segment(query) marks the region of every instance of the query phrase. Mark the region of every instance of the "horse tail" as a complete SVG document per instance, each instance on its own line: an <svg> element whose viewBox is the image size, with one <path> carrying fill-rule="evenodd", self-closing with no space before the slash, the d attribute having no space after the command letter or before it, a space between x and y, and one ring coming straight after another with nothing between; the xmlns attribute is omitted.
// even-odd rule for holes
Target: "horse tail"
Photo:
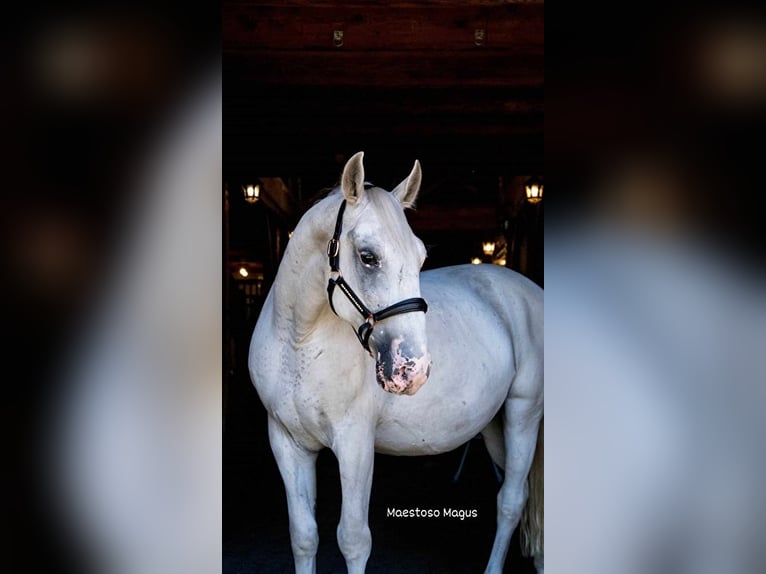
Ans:
<svg viewBox="0 0 766 574"><path fill-rule="evenodd" d="M521 520L521 543L522 551L525 556L543 556L544 516L544 419L541 419L538 434L534 458L527 480L529 496Z"/></svg>

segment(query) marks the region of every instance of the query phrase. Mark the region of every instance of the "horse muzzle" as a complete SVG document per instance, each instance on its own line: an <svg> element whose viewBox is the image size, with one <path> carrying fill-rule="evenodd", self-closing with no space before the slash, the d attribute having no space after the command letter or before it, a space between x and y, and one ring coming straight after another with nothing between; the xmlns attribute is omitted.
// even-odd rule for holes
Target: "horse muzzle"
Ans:
<svg viewBox="0 0 766 574"><path fill-rule="evenodd" d="M430 375L431 367L431 357L427 352L413 353L407 343L401 338L392 339L391 344L384 344L377 350L376 373L377 381L385 391L395 394L414 395L425 383Z"/></svg>

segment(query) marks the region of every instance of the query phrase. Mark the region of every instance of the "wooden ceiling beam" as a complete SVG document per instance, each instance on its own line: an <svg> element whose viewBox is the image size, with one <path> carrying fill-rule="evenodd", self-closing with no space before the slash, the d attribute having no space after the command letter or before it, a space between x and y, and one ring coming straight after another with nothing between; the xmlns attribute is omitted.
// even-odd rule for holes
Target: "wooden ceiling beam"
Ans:
<svg viewBox="0 0 766 574"><path fill-rule="evenodd" d="M432 137L444 135L459 136L501 136L543 134L544 128L542 116L529 118L524 121L502 121L496 117L484 117L480 118L466 117L459 118L430 116L419 121L409 118L380 118L373 122L368 118L358 118L358 122L348 117L340 119L341 125L332 121L306 122L301 125L257 122L238 121L226 124L226 133L234 137L256 133L261 137L279 137L287 131L291 137L309 137L336 138L341 136L348 137L377 137L383 135L390 137Z"/></svg>
<svg viewBox="0 0 766 574"><path fill-rule="evenodd" d="M224 51L224 74L228 77L250 80L260 85L324 86L407 87L443 87L448 86L541 88L544 83L544 61L542 49L514 53L507 51L437 52L430 53L380 52L373 55L362 52L316 52L252 51L232 50Z"/></svg>
<svg viewBox="0 0 766 574"><path fill-rule="evenodd" d="M544 10L541 4L507 4L487 6L454 6L398 8L394 10L387 6L350 6L346 4L318 6L313 4L299 7L243 4L228 6L223 15L223 36L225 49L352 51L473 51L544 46ZM342 45L336 45L334 31L343 32ZM478 46L475 35L475 30L483 30L483 36Z"/></svg>
<svg viewBox="0 0 766 574"><path fill-rule="evenodd" d="M228 117L236 118L237 122L247 118L256 118L260 123L274 117L299 118L301 122L322 117L342 116L346 118L362 117L366 118L411 116L413 120L424 117L456 116L493 116L497 118L544 113L543 92L539 89L514 90L488 88L462 89L458 87L447 91L439 89L413 89L387 90L316 88L304 88L299 91L292 87L283 89L273 85L264 90L246 83L239 86L230 81L227 85L225 123Z"/></svg>

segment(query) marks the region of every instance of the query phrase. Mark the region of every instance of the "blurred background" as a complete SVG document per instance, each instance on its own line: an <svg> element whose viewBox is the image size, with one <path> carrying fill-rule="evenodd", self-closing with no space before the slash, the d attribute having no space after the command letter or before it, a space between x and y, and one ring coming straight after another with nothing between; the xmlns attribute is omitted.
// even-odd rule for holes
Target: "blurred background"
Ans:
<svg viewBox="0 0 766 574"><path fill-rule="evenodd" d="M3 357L2 444L6 458L1 480L4 570L23 572L116 571L193 571L170 567L181 538L190 543L189 532L171 525L179 507L190 508L187 523L220 525L220 508L196 508L190 500L220 499L220 488L199 492L181 501L159 496L161 480L184 481L169 475L169 462L184 477L190 463L204 480L216 480L210 471L199 473L198 457L216 460L216 450L200 443L187 420L220 415L220 281L220 17L218 3L119 2L99 3L43 3L15 8L3 23L2 157L4 178L0 200L0 256ZM220 562L218 538L207 533L196 557L200 563ZM170 301L186 306L192 298L196 325L180 327L184 316ZM207 342L179 339L182 330L213 335ZM187 402L171 400L181 379L186 390ZM191 366L191 353L201 359L182 377L172 364ZM169 455L181 452L184 440L196 443L182 460ZM208 404L188 400L210 393ZM196 236L187 233L189 221L194 223ZM213 284L200 280L208 272ZM150 451L150 443L167 456Z"/></svg>
<svg viewBox="0 0 766 574"><path fill-rule="evenodd" d="M413 231L428 246L425 268L482 262L509 267L543 285L543 77L544 3L481 2L225 2L223 15L225 240L224 515L224 572L287 572L292 568L284 492L266 435L266 414L248 377L247 358L250 336L292 231L302 214L339 180L345 162L357 151L365 151L365 179L390 190L408 175L416 158L422 163L423 181L415 210L406 213ZM377 457L370 518L374 542L368 572L461 572L482 570L492 545L498 482L481 440L471 443L464 473L456 484L451 483L465 448L437 457L410 459ZM340 506L337 464L329 452L319 458L319 570L336 572L344 569L335 534ZM385 507L399 504L430 505L464 504L479 509L479 521L454 523L443 520L431 524L385 519ZM508 571L529 568L516 549Z"/></svg>
<svg viewBox="0 0 766 574"><path fill-rule="evenodd" d="M764 376L763 189L763 139L766 115L766 22L762 8L731 3L646 3L634 6L558 6L547 13L545 160L549 186L558 191L546 197L545 261L546 291L546 571L578 574L668 572L680 573L763 572L766 568L763 544L765 519L763 425Z"/></svg>

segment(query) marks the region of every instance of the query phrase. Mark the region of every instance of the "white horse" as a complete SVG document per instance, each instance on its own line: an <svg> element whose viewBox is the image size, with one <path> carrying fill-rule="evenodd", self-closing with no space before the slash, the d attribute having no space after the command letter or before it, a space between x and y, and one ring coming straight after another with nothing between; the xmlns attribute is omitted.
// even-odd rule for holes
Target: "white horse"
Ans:
<svg viewBox="0 0 766 574"><path fill-rule="evenodd" d="M486 574L501 573L511 538L529 498L527 540L539 573L543 572L542 531L542 459L534 456L543 413L543 291L516 272L490 265L463 265L419 273L427 252L406 221L403 209L414 205L422 176L417 160L411 174L391 192L364 184L363 152L347 161L339 188L310 209L295 228L253 334L249 359L250 376L267 411L270 442L286 488L292 547L297 574L315 573L318 532L314 514L316 495L315 461L321 448L331 448L338 460L342 491L342 510L336 537L350 574L363 573L371 550L368 510L375 452L398 455L437 454L456 448L481 432L492 457L506 472L497 500L497 530Z"/></svg>

